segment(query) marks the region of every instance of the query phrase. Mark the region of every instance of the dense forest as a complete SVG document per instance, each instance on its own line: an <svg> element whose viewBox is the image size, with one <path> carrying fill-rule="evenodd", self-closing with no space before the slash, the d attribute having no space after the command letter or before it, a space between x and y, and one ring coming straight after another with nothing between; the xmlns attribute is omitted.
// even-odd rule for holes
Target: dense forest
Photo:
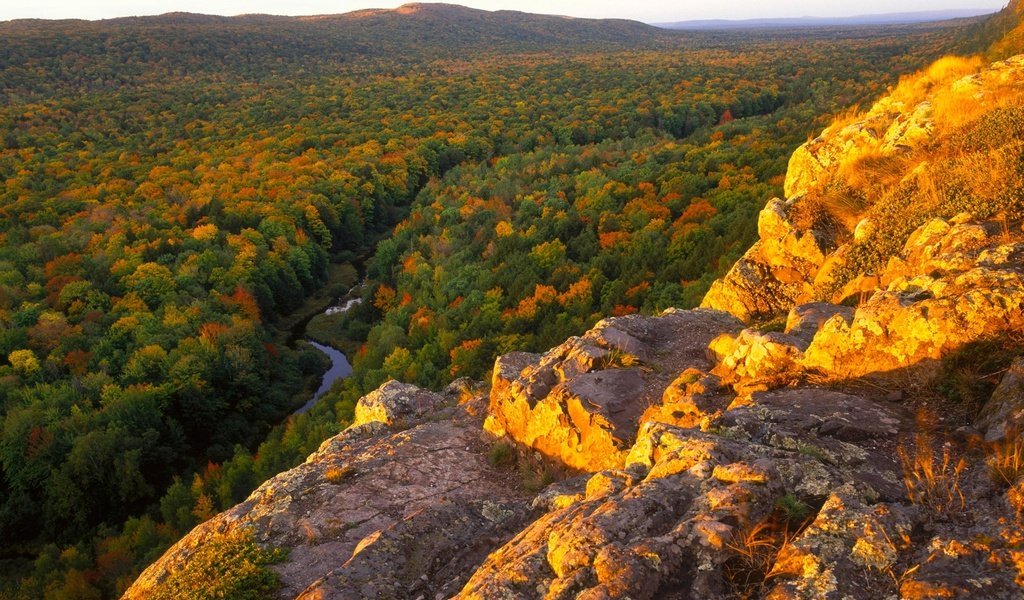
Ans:
<svg viewBox="0 0 1024 600"><path fill-rule="evenodd" d="M117 596L143 567L198 522L244 498L260 481L297 463L348 419L355 399L391 376L435 388L463 375L484 379L496 353L546 348L610 315L692 306L756 236L756 213L780 188L790 152L839 111L863 102L940 55L973 50L992 27L969 22L910 27L674 34L627 21L581 21L423 5L323 18L165 16L107 22L0 22L6 50L0 57L0 177L0 598L97 598ZM281 331L321 288L338 288L345 265L368 253L364 304L345 315L314 319L311 336L350 351L356 372L307 415L291 416L326 365L318 352Z"/></svg>

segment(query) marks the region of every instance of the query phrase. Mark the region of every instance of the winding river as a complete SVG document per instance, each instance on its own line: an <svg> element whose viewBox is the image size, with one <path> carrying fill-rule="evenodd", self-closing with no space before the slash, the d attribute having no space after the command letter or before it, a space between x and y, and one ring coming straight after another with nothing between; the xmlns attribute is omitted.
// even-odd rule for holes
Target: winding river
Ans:
<svg viewBox="0 0 1024 600"><path fill-rule="evenodd" d="M335 381L348 377L352 372L352 368L345 355L340 351L332 347L321 344L311 340L306 341L331 359L331 367L324 375L320 387L309 401L296 411L294 414L301 414L311 409L317 402L331 387Z"/></svg>
<svg viewBox="0 0 1024 600"><path fill-rule="evenodd" d="M344 354L336 348L318 343L310 339L305 339L308 343L331 359L331 367L323 376L321 385L311 399L293 413L297 415L304 413L311 409L331 387L335 381L346 378L352 374L352 367ZM360 285L352 290L341 300L341 304L328 307L323 313L328 315L346 312L361 302L360 298L350 298ZM301 324L303 331L308 323L309 319L305 319Z"/></svg>

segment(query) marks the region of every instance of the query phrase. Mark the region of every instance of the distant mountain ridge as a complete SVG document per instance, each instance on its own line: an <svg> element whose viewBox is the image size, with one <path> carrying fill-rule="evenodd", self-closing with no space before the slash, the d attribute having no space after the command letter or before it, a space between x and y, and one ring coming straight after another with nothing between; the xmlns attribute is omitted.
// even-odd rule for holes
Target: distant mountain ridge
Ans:
<svg viewBox="0 0 1024 600"><path fill-rule="evenodd" d="M636 21L571 18L509 11L490 12L453 4L408 4L392 10L365 10L341 14L293 17L256 14L229 17L177 12L153 16L125 17L98 21L26 19L0 22L0 36L4 37L5 51L0 54L0 72L30 63L57 64L61 56L84 55L98 57L91 74L64 74L73 77L82 76L82 85L91 86L102 80L123 79L126 73L120 66L144 56L143 62L168 66L190 64L189 70L206 70L220 63L246 62L259 77L279 70L329 68L364 57L386 56L426 60L492 53L510 54L565 48L646 46L681 37L675 33ZM46 87L53 74L40 76L36 88Z"/></svg>
<svg viewBox="0 0 1024 600"><path fill-rule="evenodd" d="M506 11L492 12L448 4L410 4L391 10L366 10L342 14L294 17L256 14L227 17L182 12L94 21L26 19L0 22L5 48L0 54L0 73L12 73L0 79L0 93L45 94L58 79L70 81L80 90L199 73L242 73L251 81L300 69L306 72L330 70L365 59L388 57L398 62L444 60L489 54L509 55L557 50L576 50L588 48L641 48L686 41L677 33L635 21L584 19ZM61 63L88 57L83 70L63 71ZM21 67L27 64L40 64L41 70L26 72ZM152 67L125 71L124 64ZM245 64L245 69L225 69L225 65Z"/></svg>
<svg viewBox="0 0 1024 600"><path fill-rule="evenodd" d="M323 24L333 26L335 34L360 41L379 28L402 27L389 33L416 36L421 33L442 33L433 28L446 27L449 34L456 24L464 43L476 41L476 35L486 35L491 41L512 40L538 42L566 42L577 38L598 41L634 41L652 36L664 35L663 29L634 20L620 19L595 19L536 14L510 10L488 11L455 4L439 3L409 3L393 9L366 9L343 13L301 16L285 16L265 14L244 14L230 17L187 12L174 12L148 16L133 16L89 21L78 19L47 20L43 19L20 19L0 22L0 32L45 29L58 30L71 25L88 31L105 29L111 26L140 26L144 27L187 24L197 26L251 25L304 26Z"/></svg>
<svg viewBox="0 0 1024 600"><path fill-rule="evenodd" d="M792 27L850 26L855 25L886 25L909 24L977 17L994 13L994 9L954 9L858 15L846 17L810 17L743 19L738 20L720 19L688 20L684 21L653 24L659 27L678 30L728 29L744 29Z"/></svg>

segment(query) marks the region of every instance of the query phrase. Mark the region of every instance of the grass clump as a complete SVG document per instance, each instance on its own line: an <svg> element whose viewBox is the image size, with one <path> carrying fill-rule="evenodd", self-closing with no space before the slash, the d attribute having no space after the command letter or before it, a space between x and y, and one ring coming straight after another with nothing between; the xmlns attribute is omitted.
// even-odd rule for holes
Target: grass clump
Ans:
<svg viewBox="0 0 1024 600"><path fill-rule="evenodd" d="M1008 432L1004 439L992 445L988 463L990 476L997 483L1009 487L1013 487L1024 478L1024 437L1020 436L1018 431Z"/></svg>
<svg viewBox="0 0 1024 600"><path fill-rule="evenodd" d="M936 518L947 518L966 509L966 499L961 487L961 479L968 464L963 456L955 457L951 443L943 443L940 449L935 448L931 435L926 432L915 433L913 442L900 444L897 451L904 476L904 481L908 498L911 502L924 508Z"/></svg>
<svg viewBox="0 0 1024 600"><path fill-rule="evenodd" d="M604 357L601 365L603 369L628 368L636 366L640 364L639 358L617 347L612 347Z"/></svg>
<svg viewBox="0 0 1024 600"><path fill-rule="evenodd" d="M229 534L218 534L208 542L200 546L183 568L173 573L154 590L150 596L151 600L260 600L274 596L281 584L277 574L268 566L283 561L287 556L286 551L279 549L265 549L254 543L250 531L237 531Z"/></svg>
<svg viewBox="0 0 1024 600"><path fill-rule="evenodd" d="M813 520L815 511L791 494L780 499L775 511L766 520L738 528L727 548L731 555L723 565L723 572L731 597L745 600L765 597L770 589L772 580L783 573L779 568L778 560L784 551ZM783 504L792 510L800 506L801 517L789 514Z"/></svg>
<svg viewBox="0 0 1024 600"><path fill-rule="evenodd" d="M523 489L530 493L535 493L555 482L564 478L565 474L557 465L537 452L528 451L505 439L501 439L493 443L487 451L486 456L489 466L497 468L508 468L518 472L519 479Z"/></svg>
<svg viewBox="0 0 1024 600"><path fill-rule="evenodd" d="M756 325L756 329L761 333L779 332L780 333L785 331L787 323L787 316L782 316L769 320L765 321Z"/></svg>
<svg viewBox="0 0 1024 600"><path fill-rule="evenodd" d="M525 465L521 466L521 475L524 489L530 493L534 493L538 492L554 482L559 480L559 475L555 469L549 465L544 464L539 466Z"/></svg>
<svg viewBox="0 0 1024 600"><path fill-rule="evenodd" d="M501 467L510 465L516 461L516 454L515 447L507 441L502 440L493 444L488 451L487 456L488 463L493 467Z"/></svg>
<svg viewBox="0 0 1024 600"><path fill-rule="evenodd" d="M809 517L813 511L812 507L803 501L793 493L789 493L776 500L775 506L781 513L787 523L801 523Z"/></svg>

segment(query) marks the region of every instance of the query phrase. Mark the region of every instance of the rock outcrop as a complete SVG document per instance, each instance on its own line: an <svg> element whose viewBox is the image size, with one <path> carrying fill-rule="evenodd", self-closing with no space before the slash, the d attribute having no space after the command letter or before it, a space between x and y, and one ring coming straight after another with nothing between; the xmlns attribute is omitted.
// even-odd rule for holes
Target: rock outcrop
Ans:
<svg viewBox="0 0 1024 600"><path fill-rule="evenodd" d="M952 211L916 222L865 273L849 271L859 245L873 243L888 224L865 216L849 230L798 226L793 214L854 158L872 152L900 156L927 148L936 129L930 104L889 97L854 123L836 126L798 150L791 161L785 200L772 200L759 217L760 239L694 310L605 319L584 334L541 354L514 352L496 359L489 388L463 384L439 394L391 381L359 401L352 426L324 443L305 463L264 483L245 502L197 527L144 573L124 598L145 598L215 535L243 530L262 546L289 549L287 560L272 567L283 582L280 597L356 599L721 599L741 597L824 600L1024 597L1024 307L1024 233L1010 212L980 216ZM961 86L1013 85L1024 72L1024 58L956 82ZM537 488L522 473L546 463L556 464L563 479ZM978 355L977 345L998 349L1000 364L988 371L992 357ZM991 391L953 400L957 377L966 389Z"/></svg>
<svg viewBox="0 0 1024 600"><path fill-rule="evenodd" d="M302 465L266 481L245 502L199 526L145 571L123 597L143 600L170 574L181 568L200 545L215 535L239 531L251 532L253 540L264 546L290 549L286 562L272 566L282 580L281 598L405 598L450 596L459 590L475 566L523 525L531 501L518 485L508 483L510 473L491 467L486 458L487 446L480 437L482 418L468 414L482 411L483 397L474 401L482 406L452 406L454 398L391 382L361 400L357 411L365 420L323 443ZM401 420L401 428L385 424Z"/></svg>
<svg viewBox="0 0 1024 600"><path fill-rule="evenodd" d="M515 353L499 358L494 368L489 413L484 428L498 437L507 436L575 469L586 471L621 468L635 437L640 418L650 406L659 405L676 376L687 369L708 370L712 366L706 351L709 342L722 333L737 331L743 326L736 318L719 311L708 310L686 311L670 310L658 317L630 316L603 320L581 338L573 338L543 355Z"/></svg>
<svg viewBox="0 0 1024 600"><path fill-rule="evenodd" d="M920 228L911 236L902 254L892 260L877 277L879 288L858 306L851 322L836 316L825 322L808 347L802 362L803 367L821 372L832 378L848 378L921 366L936 366L945 354L964 347L972 342L1024 329L1024 244L1018 236L1007 241L994 223L987 228L980 224L953 224L936 218Z"/></svg>
<svg viewBox="0 0 1024 600"><path fill-rule="evenodd" d="M713 283L700 306L731 312L745 322L772 316L799 302L811 299L814 295L813 282L829 251L834 249L835 241L831 233L823 230L800 231L789 219L788 211L797 199L786 202L775 199L760 213L758 223L759 238L723 278Z"/></svg>
<svg viewBox="0 0 1024 600"><path fill-rule="evenodd" d="M888 212L879 217L868 210L877 199L864 195L895 195L899 186L914 186L921 191L920 204L934 203L926 191L942 173L934 172L945 158L934 150L941 128L943 146L969 145L973 135L963 130L963 105L992 103L989 109L998 113L1002 97L1017 97L1024 75L1024 55L995 63L982 71L957 78L958 69L943 61L900 87L850 122L840 122L826 129L820 136L798 148L791 157L784 187L785 199L772 199L760 214L758 224L759 238L724 277L713 284L701 306L728 311L749 323L777 317L796 305L818 300L831 300L834 285L846 286L841 298L872 291L876 287L869 278L847 283L840 275L849 265L854 245L867 245L886 234L880 231L881 219L909 219L911 215ZM969 245L971 232L961 230L953 239ZM974 162L996 160L978 148ZM996 143L986 138L976 144L979 148ZM891 178L886 185L871 178ZM875 172L861 173L880 163ZM1023 203L1018 190L1016 203ZM964 180L953 185L964 187Z"/></svg>

